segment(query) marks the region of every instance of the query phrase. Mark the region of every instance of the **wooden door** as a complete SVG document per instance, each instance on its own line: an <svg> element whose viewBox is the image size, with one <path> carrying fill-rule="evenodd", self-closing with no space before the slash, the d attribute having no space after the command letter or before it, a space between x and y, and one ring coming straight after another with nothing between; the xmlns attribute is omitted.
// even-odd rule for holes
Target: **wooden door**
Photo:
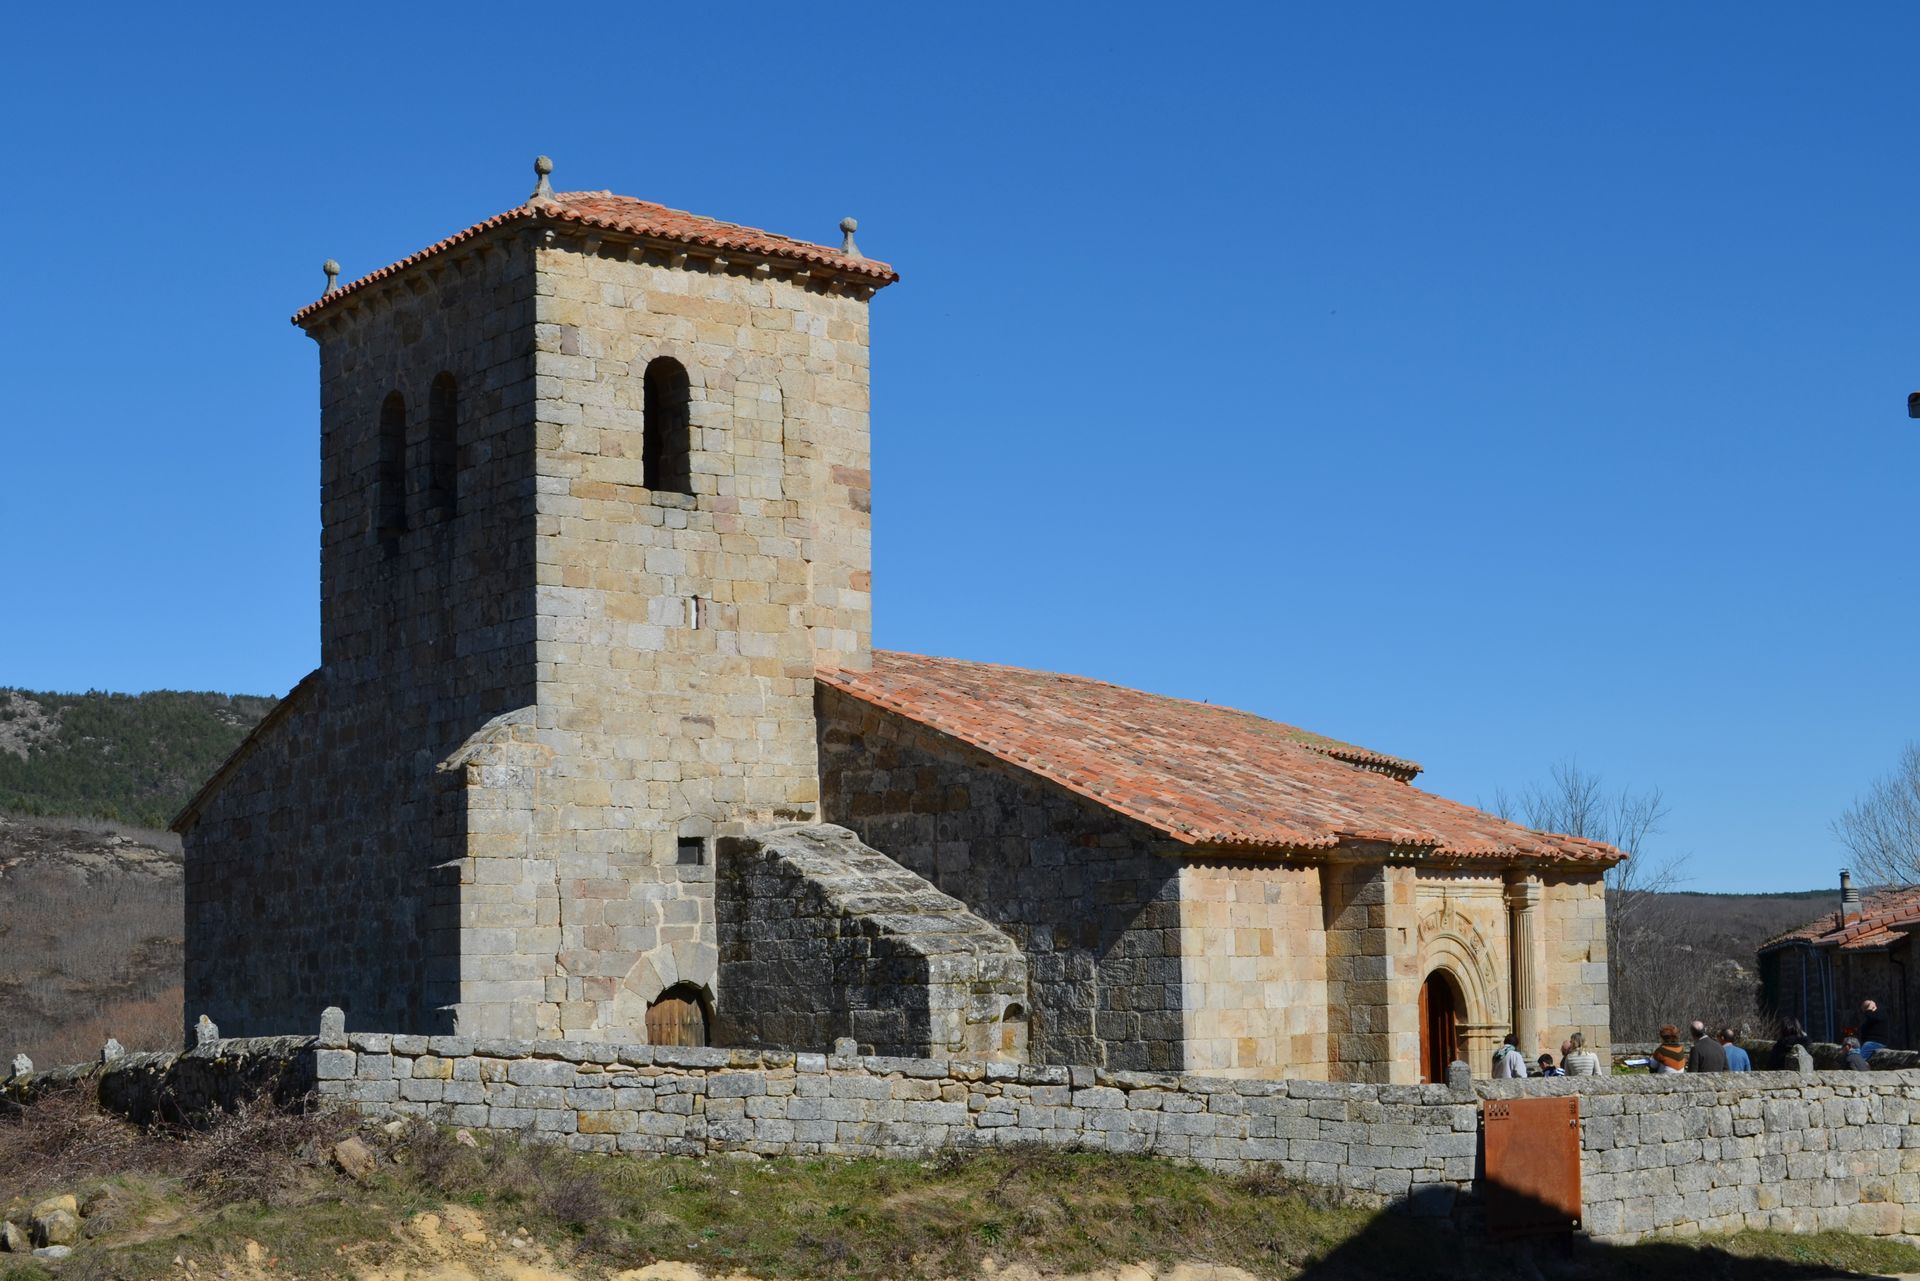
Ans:
<svg viewBox="0 0 1920 1281"><path fill-rule="evenodd" d="M1459 1004L1454 983L1444 972L1436 970L1429 975L1419 991L1419 1023L1421 1042L1422 1080L1429 1083L1446 1083L1449 1065L1459 1057L1458 1025Z"/></svg>
<svg viewBox="0 0 1920 1281"><path fill-rule="evenodd" d="M707 1018L700 994L686 984L669 989L648 1008L646 1015L647 1044L659 1046L705 1047L708 1043Z"/></svg>

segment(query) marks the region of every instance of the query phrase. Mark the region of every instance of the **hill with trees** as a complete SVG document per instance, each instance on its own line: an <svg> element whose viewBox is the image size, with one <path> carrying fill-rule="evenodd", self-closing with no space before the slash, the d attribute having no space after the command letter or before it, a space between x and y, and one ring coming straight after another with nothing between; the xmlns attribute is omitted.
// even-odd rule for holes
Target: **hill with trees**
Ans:
<svg viewBox="0 0 1920 1281"><path fill-rule="evenodd" d="M0 811L23 815L88 817L151 828L163 828L278 700L269 697L185 692L54 694L0 688Z"/></svg>

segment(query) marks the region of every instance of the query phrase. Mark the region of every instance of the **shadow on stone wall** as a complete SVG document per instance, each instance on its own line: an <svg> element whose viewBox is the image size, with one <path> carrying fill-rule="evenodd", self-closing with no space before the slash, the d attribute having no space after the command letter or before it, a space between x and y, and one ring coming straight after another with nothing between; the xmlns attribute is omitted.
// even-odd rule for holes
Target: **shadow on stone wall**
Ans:
<svg viewBox="0 0 1920 1281"><path fill-rule="evenodd" d="M75 1088L96 1088L101 1106L138 1124L199 1125L218 1112L228 1112L265 1095L284 1107L298 1103L314 1093L317 1085L312 1038L285 1037L225 1041L180 1052L151 1052L122 1055L104 1064L70 1065L0 1081L0 1107L26 1105L45 1094Z"/></svg>

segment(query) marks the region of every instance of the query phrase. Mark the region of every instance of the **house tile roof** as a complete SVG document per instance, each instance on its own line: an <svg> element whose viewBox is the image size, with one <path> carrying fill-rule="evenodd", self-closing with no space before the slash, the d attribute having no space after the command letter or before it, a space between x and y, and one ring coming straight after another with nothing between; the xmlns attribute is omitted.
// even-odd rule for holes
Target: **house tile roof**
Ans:
<svg viewBox="0 0 1920 1281"><path fill-rule="evenodd" d="M345 285L300 309L291 319L297 325L350 294L489 231L514 222L544 219L637 236L646 239L812 264L860 278L877 288L898 280L898 273L885 262L848 255L835 249L605 191L556 193L550 200L525 204L498 214Z"/></svg>
<svg viewBox="0 0 1920 1281"><path fill-rule="evenodd" d="M1159 830L1185 845L1283 851L1325 850L1345 842L1384 842L1406 851L1462 859L1533 860L1604 867L1626 856L1609 845L1580 838L1536 832L1410 786L1417 765L1230 708L1145 693L1096 680L944 658L875 650L872 671L821 670L817 677L826 686L949 735Z"/></svg>
<svg viewBox="0 0 1920 1281"><path fill-rule="evenodd" d="M1799 928L1782 933L1761 944L1761 952L1796 943L1810 943L1818 947L1835 947L1847 951L1866 951L1882 949L1902 940L1906 928L1920 926L1920 887L1866 891L1862 896L1862 911L1842 924L1838 912L1829 912Z"/></svg>

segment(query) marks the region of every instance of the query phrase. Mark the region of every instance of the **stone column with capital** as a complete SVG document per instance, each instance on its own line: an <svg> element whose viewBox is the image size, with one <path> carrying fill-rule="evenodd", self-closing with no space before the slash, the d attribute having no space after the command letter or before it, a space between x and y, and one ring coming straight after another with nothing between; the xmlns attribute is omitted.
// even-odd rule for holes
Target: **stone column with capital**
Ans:
<svg viewBox="0 0 1920 1281"><path fill-rule="evenodd" d="M1536 947L1537 924L1544 893L1539 879L1533 876L1521 876L1508 883L1505 891L1509 915L1509 939L1512 1024L1521 1049L1530 1064L1539 1053L1541 995Z"/></svg>

